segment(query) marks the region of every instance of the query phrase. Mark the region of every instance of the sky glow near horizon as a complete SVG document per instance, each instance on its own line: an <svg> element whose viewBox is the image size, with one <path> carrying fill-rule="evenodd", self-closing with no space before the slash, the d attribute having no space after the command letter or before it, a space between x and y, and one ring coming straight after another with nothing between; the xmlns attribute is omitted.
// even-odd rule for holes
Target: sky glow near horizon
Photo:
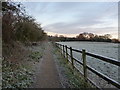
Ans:
<svg viewBox="0 0 120 90"><path fill-rule="evenodd" d="M118 38L118 2L23 2L23 4L26 8L27 13L35 18L38 23L41 23L41 25L45 31L46 33L47 31L48 35L54 35L58 34L59 35L63 35L69 37L74 37L80 33L84 32L88 32L100 35L105 34L111 34L113 38Z"/></svg>

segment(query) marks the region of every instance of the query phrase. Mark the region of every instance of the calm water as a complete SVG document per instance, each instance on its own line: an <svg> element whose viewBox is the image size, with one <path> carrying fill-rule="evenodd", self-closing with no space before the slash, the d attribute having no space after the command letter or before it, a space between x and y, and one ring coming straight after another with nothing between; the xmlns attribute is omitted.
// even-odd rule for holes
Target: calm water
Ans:
<svg viewBox="0 0 120 90"><path fill-rule="evenodd" d="M74 48L79 49L79 50L84 49L89 52L102 55L104 56L108 56L107 57L115 59L120 60L120 58L118 56L118 48L120 48L118 44L111 43L101 42L87 42L81 41L83 42L58 42L58 43L69 46L70 47ZM118 67L114 65L110 64L95 58L87 56L87 64L100 72L115 80L119 82L118 79ZM102 87L113 87L111 86L106 82L106 86L104 83L103 85L103 80L99 78L95 75L89 71L88 72L89 75L87 76L92 79L95 83L96 81L96 84ZM73 56L79 60L83 61L81 59L81 54L79 53L73 52ZM77 63L75 62L76 67L83 72L83 70L82 66L81 66ZM102 81L102 85L101 83ZM101 82L98 82L99 81Z"/></svg>

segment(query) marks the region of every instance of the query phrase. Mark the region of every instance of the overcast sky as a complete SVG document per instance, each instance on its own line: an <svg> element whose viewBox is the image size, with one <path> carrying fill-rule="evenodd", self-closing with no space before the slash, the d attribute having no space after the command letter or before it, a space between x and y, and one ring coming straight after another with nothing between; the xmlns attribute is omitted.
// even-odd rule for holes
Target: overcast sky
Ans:
<svg viewBox="0 0 120 90"><path fill-rule="evenodd" d="M27 13L35 18L38 23L41 23L41 25L45 31L46 32L49 34L54 35L56 34L61 35L61 34L67 36L75 36L83 32L88 32L98 34L111 34L112 36L117 38L118 34L118 3L116 2L48 2L25 2L23 3L26 8Z"/></svg>

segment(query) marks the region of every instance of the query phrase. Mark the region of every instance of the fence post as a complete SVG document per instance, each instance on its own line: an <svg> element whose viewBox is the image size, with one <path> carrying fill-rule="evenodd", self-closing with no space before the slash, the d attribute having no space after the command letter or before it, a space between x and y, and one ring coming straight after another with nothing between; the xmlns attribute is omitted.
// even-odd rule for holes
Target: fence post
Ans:
<svg viewBox="0 0 120 90"><path fill-rule="evenodd" d="M60 44L56 44L58 45L59 53L60 51Z"/></svg>
<svg viewBox="0 0 120 90"><path fill-rule="evenodd" d="M60 44L61 56L62 54L62 45Z"/></svg>
<svg viewBox="0 0 120 90"><path fill-rule="evenodd" d="M65 58L65 53L64 46L63 44L63 55Z"/></svg>
<svg viewBox="0 0 120 90"><path fill-rule="evenodd" d="M73 70L74 68L73 58L72 47L70 47L70 48L70 53L72 65Z"/></svg>
<svg viewBox="0 0 120 90"><path fill-rule="evenodd" d="M65 46L66 50L66 56L68 62L68 56L67 45Z"/></svg>
<svg viewBox="0 0 120 90"><path fill-rule="evenodd" d="M87 71L86 60L86 56L85 49L82 49L82 53L83 65L84 76L86 83L87 81Z"/></svg>

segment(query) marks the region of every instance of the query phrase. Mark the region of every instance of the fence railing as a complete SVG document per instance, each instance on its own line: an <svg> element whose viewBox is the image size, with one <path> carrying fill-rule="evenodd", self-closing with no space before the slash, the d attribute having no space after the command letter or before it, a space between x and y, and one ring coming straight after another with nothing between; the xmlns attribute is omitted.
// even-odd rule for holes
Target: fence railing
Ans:
<svg viewBox="0 0 120 90"><path fill-rule="evenodd" d="M87 74L87 70L89 70L103 79L114 86L120 89L120 83L119 83L116 81L112 79L100 72L91 67L86 64L86 55L99 59L105 62L110 63L119 67L120 67L120 61L117 61L117 60L102 56L102 55L93 54L93 53L88 52L87 53L85 49L80 50L74 49L71 47L66 46L68 45L64 45L57 43L54 44L60 49L61 49L62 53L63 51L62 55L63 54L66 59L67 57L67 59L69 62L68 57L69 56L71 60L70 60L72 67L72 68L76 68L77 69L74 65L74 61L75 61L81 65L83 66L83 74L80 70L80 73L83 75L86 82L88 81L94 85L98 88L100 89L100 87L96 85L93 81L89 79ZM77 52L82 54L82 58L83 62L82 63L79 59L78 61L74 56L73 58L73 51ZM68 53L68 49L70 52L71 53Z"/></svg>

